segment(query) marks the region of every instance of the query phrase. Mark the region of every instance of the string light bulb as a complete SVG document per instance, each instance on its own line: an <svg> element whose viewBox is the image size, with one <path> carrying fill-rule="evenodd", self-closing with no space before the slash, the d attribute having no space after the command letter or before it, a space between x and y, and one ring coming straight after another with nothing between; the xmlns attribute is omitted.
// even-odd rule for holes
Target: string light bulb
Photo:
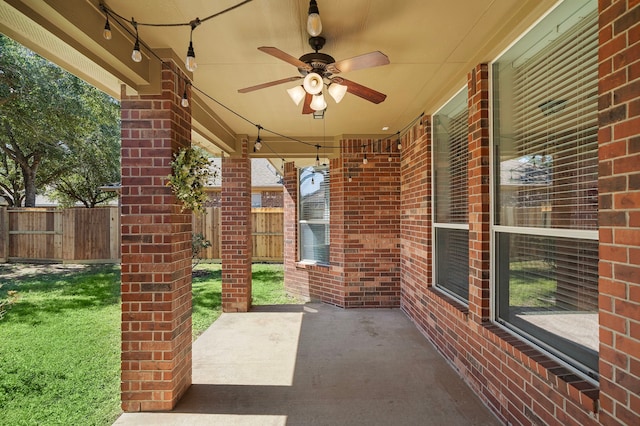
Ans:
<svg viewBox="0 0 640 426"><path fill-rule="evenodd" d="M142 61L142 55L140 50L140 46L137 21L136 23L135 20L132 20L132 23L136 31L136 38L131 57L133 61L138 63Z"/></svg>
<svg viewBox="0 0 640 426"><path fill-rule="evenodd" d="M106 19L104 27L103 34L104 39L109 40L113 39L112 38L112 34L109 20L109 16L110 15L106 14Z"/></svg>
<svg viewBox="0 0 640 426"><path fill-rule="evenodd" d="M197 18L190 22L191 29L190 34L190 39L186 57L185 62L185 66L188 71L193 72L197 69L197 65L195 57L195 54L193 46L192 37L194 29L200 24L200 20Z"/></svg>
<svg viewBox="0 0 640 426"><path fill-rule="evenodd" d="M189 102L187 94L187 85L185 82L185 86L183 94L181 101L181 106L185 108L189 107Z"/></svg>
<svg viewBox="0 0 640 426"><path fill-rule="evenodd" d="M348 182L352 182L352 177L350 173L348 177Z"/></svg>
<svg viewBox="0 0 640 426"><path fill-rule="evenodd" d="M366 164L364 165L368 164L367 154L365 152L363 159L363 164Z"/></svg>
<svg viewBox="0 0 640 426"><path fill-rule="evenodd" d="M320 147L321 147L320 145L316 145L317 154L316 155L315 166L318 167L320 166L319 151Z"/></svg>
<svg viewBox="0 0 640 426"><path fill-rule="evenodd" d="M400 150L402 149L402 145L401 140L399 135L398 134L397 145L397 149Z"/></svg>
<svg viewBox="0 0 640 426"><path fill-rule="evenodd" d="M307 30L310 36L315 37L320 35L322 31L322 23L320 18L319 11L316 0L310 0L310 3L308 11Z"/></svg>
<svg viewBox="0 0 640 426"><path fill-rule="evenodd" d="M262 149L262 144L260 136L260 130L263 128L259 125L257 125L258 131L258 135L256 140L254 144L254 152L260 151L261 147Z"/></svg>

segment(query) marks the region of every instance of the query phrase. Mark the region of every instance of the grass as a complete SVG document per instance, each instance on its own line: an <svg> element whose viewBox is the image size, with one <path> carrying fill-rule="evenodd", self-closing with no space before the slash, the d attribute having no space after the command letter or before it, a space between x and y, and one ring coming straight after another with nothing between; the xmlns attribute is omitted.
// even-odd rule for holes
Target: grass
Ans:
<svg viewBox="0 0 640 426"><path fill-rule="evenodd" d="M513 262L510 266L509 297L510 305L514 307L537 308L551 308L555 306L556 281L552 278L554 274L553 266L542 262Z"/></svg>
<svg viewBox="0 0 640 426"><path fill-rule="evenodd" d="M111 425L120 413L119 391L120 373L120 269L113 265L89 266L78 269L67 267L12 277L16 265L0 265L0 300L6 299L9 291L17 290L19 298L0 322L0 424L23 425ZM200 264L193 280L193 331L194 339L221 314L221 266L217 264ZM255 304L274 304L296 302L284 294L282 265L254 265L253 294Z"/></svg>

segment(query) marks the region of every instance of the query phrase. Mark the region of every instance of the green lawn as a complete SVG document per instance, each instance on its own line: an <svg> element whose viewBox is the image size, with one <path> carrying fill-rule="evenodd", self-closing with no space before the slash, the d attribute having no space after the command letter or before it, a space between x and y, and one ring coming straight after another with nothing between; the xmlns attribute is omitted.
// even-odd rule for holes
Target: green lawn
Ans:
<svg viewBox="0 0 640 426"><path fill-rule="evenodd" d="M120 341L119 267L111 265L77 267L35 268L31 273L15 276L15 265L0 265L0 300L4 300L9 290L17 290L20 298L0 322L0 425L110 425L120 413L119 393ZM194 338L207 328L220 315L221 289L220 264L200 264L193 281L193 328ZM253 267L253 284L254 304L295 303L284 294L282 265L260 265Z"/></svg>

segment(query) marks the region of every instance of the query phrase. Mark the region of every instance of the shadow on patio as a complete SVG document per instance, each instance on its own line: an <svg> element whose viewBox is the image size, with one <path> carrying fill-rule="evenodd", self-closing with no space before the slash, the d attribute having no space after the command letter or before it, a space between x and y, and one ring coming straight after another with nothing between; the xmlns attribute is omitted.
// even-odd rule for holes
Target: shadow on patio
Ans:
<svg viewBox="0 0 640 426"><path fill-rule="evenodd" d="M322 304L281 306L257 306L248 314L223 314L193 345L193 384L172 413L125 413L116 421L116 425L373 425L498 425L497 421L399 309L357 309L345 310Z"/></svg>

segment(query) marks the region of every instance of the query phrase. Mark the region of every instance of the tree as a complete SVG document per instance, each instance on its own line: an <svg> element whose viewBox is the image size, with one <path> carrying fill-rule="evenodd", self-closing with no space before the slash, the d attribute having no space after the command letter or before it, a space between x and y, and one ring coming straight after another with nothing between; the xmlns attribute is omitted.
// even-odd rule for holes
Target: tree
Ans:
<svg viewBox="0 0 640 426"><path fill-rule="evenodd" d="M95 103L93 110L95 128L86 137L83 143L73 146L67 158L67 162L72 166L69 172L62 175L51 184L52 190L48 195L59 202L62 206L70 206L79 202L89 209L97 205L117 197L117 193L99 190L101 186L120 181L120 128L118 103L112 98L94 89L96 93L91 94Z"/></svg>
<svg viewBox="0 0 640 426"><path fill-rule="evenodd" d="M0 149L5 157L0 170L1 189L4 197L14 205L19 205L23 197L25 206L35 206L36 191L54 185L58 194L75 194L87 201L86 205L91 206L105 198L95 194L95 187L89 190L87 186L108 184L118 179L117 174L111 173L120 153L114 153L113 146L119 138L113 138L113 128L119 129L117 118L117 103L106 95L79 79L6 37L0 34ZM103 167L111 167L105 176L97 176ZM20 169L21 180L12 172ZM109 140L103 146L103 135Z"/></svg>

